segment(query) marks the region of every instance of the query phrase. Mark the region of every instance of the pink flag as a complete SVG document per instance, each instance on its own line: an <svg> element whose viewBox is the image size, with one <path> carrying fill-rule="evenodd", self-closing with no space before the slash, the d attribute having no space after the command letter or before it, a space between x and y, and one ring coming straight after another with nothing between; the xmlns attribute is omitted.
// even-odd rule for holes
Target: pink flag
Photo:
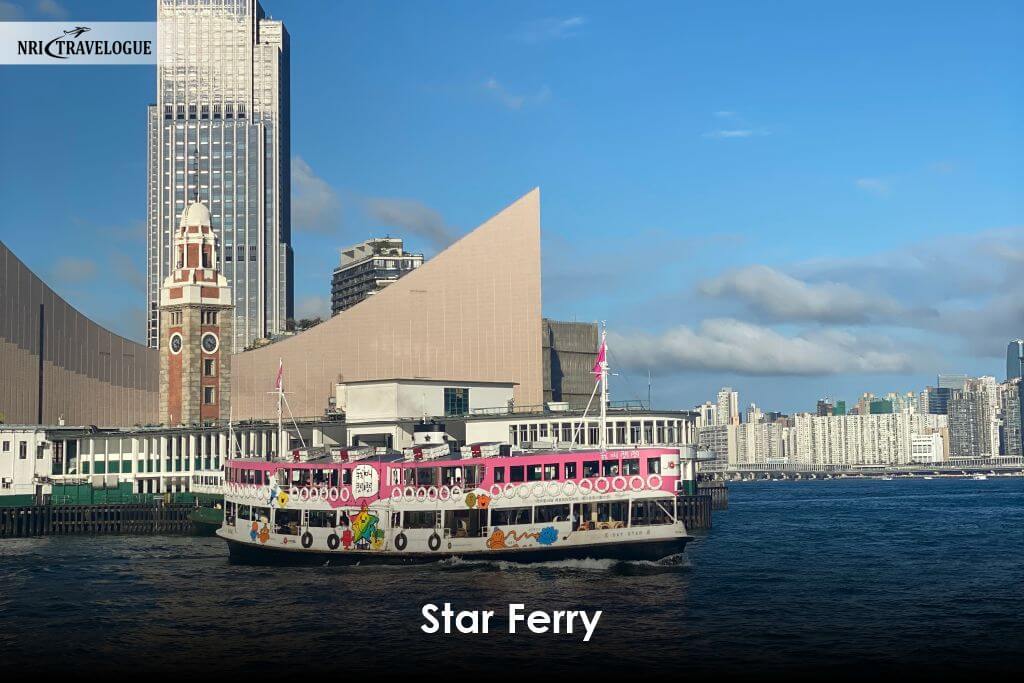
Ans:
<svg viewBox="0 0 1024 683"><path fill-rule="evenodd" d="M281 391L283 379L283 359L279 359L279 368L276 376L274 388Z"/></svg>
<svg viewBox="0 0 1024 683"><path fill-rule="evenodd" d="M606 342L602 341L602 344L600 348L594 365L592 371L597 381L600 381L602 373L602 365L606 360Z"/></svg>

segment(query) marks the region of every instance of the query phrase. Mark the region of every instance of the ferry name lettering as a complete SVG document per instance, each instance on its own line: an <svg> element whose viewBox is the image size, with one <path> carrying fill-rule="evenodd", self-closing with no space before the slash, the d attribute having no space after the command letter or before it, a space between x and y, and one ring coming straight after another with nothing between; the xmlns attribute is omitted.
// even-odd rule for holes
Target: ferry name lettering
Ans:
<svg viewBox="0 0 1024 683"><path fill-rule="evenodd" d="M525 604L513 603L508 605L508 634L514 634L522 627L534 634L571 635L581 631L583 635L582 642L589 642L604 611L598 610L591 615L582 610L555 610L551 612L536 610L527 612ZM447 601L441 609L434 603L425 604L421 611L426 623L420 626L422 631L429 634L439 633L450 634L454 632L462 634L486 634L490 632L491 620L496 613L492 610L454 610Z"/></svg>

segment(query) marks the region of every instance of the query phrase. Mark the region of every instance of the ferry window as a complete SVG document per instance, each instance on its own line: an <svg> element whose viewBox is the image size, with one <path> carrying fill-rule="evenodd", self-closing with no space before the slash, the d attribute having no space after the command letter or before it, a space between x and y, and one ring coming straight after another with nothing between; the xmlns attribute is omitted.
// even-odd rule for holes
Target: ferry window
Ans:
<svg viewBox="0 0 1024 683"><path fill-rule="evenodd" d="M639 459L626 459L622 461L623 469L622 475L623 474L627 476L636 475L640 474L640 468Z"/></svg>
<svg viewBox="0 0 1024 683"><path fill-rule="evenodd" d="M509 466L510 476L510 482L520 482L524 481L524 466Z"/></svg>
<svg viewBox="0 0 1024 683"><path fill-rule="evenodd" d="M415 486L416 482L415 480L416 474L415 468L408 468L403 470L404 484L407 486Z"/></svg>
<svg viewBox="0 0 1024 683"><path fill-rule="evenodd" d="M544 467L544 480L557 480L559 477L559 466L556 462L551 464L546 464Z"/></svg>
<svg viewBox="0 0 1024 683"><path fill-rule="evenodd" d="M599 476L599 461L583 461L583 478L591 478Z"/></svg>
<svg viewBox="0 0 1024 683"><path fill-rule="evenodd" d="M441 478L444 485L451 486L455 484L463 484L462 467L446 467L441 469Z"/></svg>
<svg viewBox="0 0 1024 683"><path fill-rule="evenodd" d="M599 503L597 507L598 519L598 524L604 524L606 528L620 528L625 525L627 510L627 504L624 500L610 503Z"/></svg>
<svg viewBox="0 0 1024 683"><path fill-rule="evenodd" d="M603 466L603 476L607 477L612 476L619 476L619 463L615 461L604 461Z"/></svg>
<svg viewBox="0 0 1024 683"><path fill-rule="evenodd" d="M342 469L342 485L351 485L352 473L351 469Z"/></svg>
<svg viewBox="0 0 1024 683"><path fill-rule="evenodd" d="M434 511L411 511L403 513L403 522L402 527L405 529L431 529L435 528L438 514Z"/></svg>
<svg viewBox="0 0 1024 683"><path fill-rule="evenodd" d="M329 482L330 486L335 487L339 485L339 469L331 469L330 472Z"/></svg>
<svg viewBox="0 0 1024 683"><path fill-rule="evenodd" d="M660 457L653 457L648 459L647 466L648 474L661 474L661 461Z"/></svg>
<svg viewBox="0 0 1024 683"><path fill-rule="evenodd" d="M306 526L320 528L332 528L336 526L336 511L310 510L308 513L308 522Z"/></svg>
<svg viewBox="0 0 1024 683"><path fill-rule="evenodd" d="M572 479L576 478L577 474L577 464L574 462L570 462L564 464L564 474L566 479Z"/></svg>
<svg viewBox="0 0 1024 683"><path fill-rule="evenodd" d="M652 520L652 524L671 524L675 522L674 503L674 499L669 498L650 500L650 516Z"/></svg>
<svg viewBox="0 0 1024 683"><path fill-rule="evenodd" d="M432 467L421 467L416 470L417 473L416 478L418 486L425 486L436 485L438 481L438 468Z"/></svg>
<svg viewBox="0 0 1024 683"><path fill-rule="evenodd" d="M562 423L561 428L561 440L565 442L571 442L573 439L573 429L569 423Z"/></svg>
<svg viewBox="0 0 1024 683"><path fill-rule="evenodd" d="M266 507L258 507L254 506L252 509L253 515L253 519L265 522L270 522L270 508Z"/></svg>
<svg viewBox="0 0 1024 683"><path fill-rule="evenodd" d="M640 526L646 526L651 524L648 507L649 507L648 501L639 501L632 504L630 525L635 527Z"/></svg>
<svg viewBox="0 0 1024 683"><path fill-rule="evenodd" d="M532 508L528 507L521 508L491 509L491 527L506 526L520 524L530 524L532 519Z"/></svg>
<svg viewBox="0 0 1024 683"><path fill-rule="evenodd" d="M494 475L493 473L494 483L505 483L505 467L496 467L493 469Z"/></svg>
<svg viewBox="0 0 1024 683"><path fill-rule="evenodd" d="M533 482L536 481L540 481L542 478L542 465L537 464L527 466L527 481Z"/></svg>
<svg viewBox="0 0 1024 683"><path fill-rule="evenodd" d="M465 476L464 485L468 487L476 487L482 480L482 476L485 469L481 466L467 466L465 469Z"/></svg>
<svg viewBox="0 0 1024 683"><path fill-rule="evenodd" d="M274 513L275 517L275 524L274 529L275 533L285 535L297 535L300 524L301 510L276 509Z"/></svg>
<svg viewBox="0 0 1024 683"><path fill-rule="evenodd" d="M548 424L539 424L539 437L542 439L546 439L548 436Z"/></svg>
<svg viewBox="0 0 1024 683"><path fill-rule="evenodd" d="M445 528L451 537L462 538L478 535L479 527L476 533L471 534L470 523L470 510L466 509L462 510L451 510L445 511Z"/></svg>
<svg viewBox="0 0 1024 683"><path fill-rule="evenodd" d="M235 526L236 516L236 503L228 501L225 505L225 524L229 526Z"/></svg>
<svg viewBox="0 0 1024 683"><path fill-rule="evenodd" d="M561 505L555 505L537 506L535 510L535 521L537 524L563 521L568 521L569 517L569 504L563 504Z"/></svg>
<svg viewBox="0 0 1024 683"><path fill-rule="evenodd" d="M251 509L249 505L240 504L238 507L238 518L247 521L251 519Z"/></svg>

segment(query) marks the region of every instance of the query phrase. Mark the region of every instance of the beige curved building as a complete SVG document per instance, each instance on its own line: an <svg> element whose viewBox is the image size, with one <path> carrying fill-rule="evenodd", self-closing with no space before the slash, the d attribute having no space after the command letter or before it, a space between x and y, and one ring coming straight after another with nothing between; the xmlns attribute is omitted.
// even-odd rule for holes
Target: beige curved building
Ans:
<svg viewBox="0 0 1024 683"><path fill-rule="evenodd" d="M0 242L0 421L24 424L55 424L62 418L68 424L114 426L127 426L156 423L158 419L158 352L119 336L90 320L61 298Z"/></svg>
<svg viewBox="0 0 1024 683"><path fill-rule="evenodd" d="M541 405L543 398L541 326L540 192L534 189L412 272L381 291L306 332L262 348L235 355L232 359L232 408L235 420L276 417L276 398L271 394L280 361L284 366L284 387L292 413L297 417L322 417L337 383L386 378L515 383L514 394L516 405Z"/></svg>

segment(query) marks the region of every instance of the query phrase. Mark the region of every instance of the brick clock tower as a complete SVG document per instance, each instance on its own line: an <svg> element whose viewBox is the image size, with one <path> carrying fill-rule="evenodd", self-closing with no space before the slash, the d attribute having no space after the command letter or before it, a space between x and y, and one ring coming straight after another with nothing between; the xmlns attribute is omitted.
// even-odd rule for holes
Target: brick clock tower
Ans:
<svg viewBox="0 0 1024 683"><path fill-rule="evenodd" d="M183 211L174 245L174 269L164 282L160 294L161 325L160 330L160 419L163 424L172 426L198 424L228 419L230 398L230 369L233 303L231 291L224 276L219 272L216 237L212 229L210 212L204 204L194 201Z"/></svg>

